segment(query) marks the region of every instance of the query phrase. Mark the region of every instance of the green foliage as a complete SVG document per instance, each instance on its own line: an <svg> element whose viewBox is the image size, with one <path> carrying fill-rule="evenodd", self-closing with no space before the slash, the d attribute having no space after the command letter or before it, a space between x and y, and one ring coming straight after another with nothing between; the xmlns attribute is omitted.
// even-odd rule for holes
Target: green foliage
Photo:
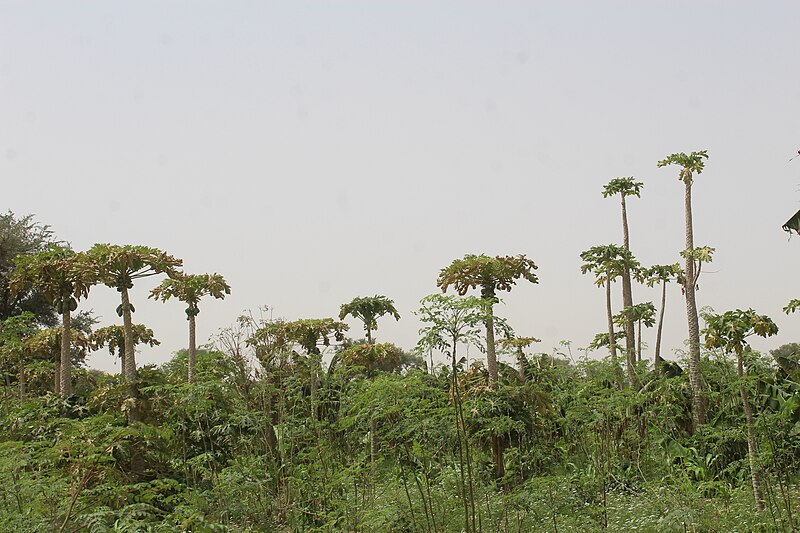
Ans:
<svg viewBox="0 0 800 533"><path fill-rule="evenodd" d="M467 254L464 258L455 260L447 267L441 270L436 284L445 292L452 285L458 294L463 296L470 288L474 289L480 286L482 298L492 301L497 300L496 291L510 291L518 279L524 279L532 283L538 283L538 278L533 271L538 268L534 262L523 254L515 256L502 256L490 257L483 254L479 255Z"/></svg>
<svg viewBox="0 0 800 533"><path fill-rule="evenodd" d="M626 268L635 272L640 268L640 264L631 253L631 252L616 244L607 244L609 245L595 246L581 253L580 258L584 262L581 266L581 272L585 274L592 271L596 276L595 284L599 285L604 285L622 275Z"/></svg>
<svg viewBox="0 0 800 533"><path fill-rule="evenodd" d="M107 346L110 354L122 357L124 350L124 327L119 325L113 325L97 329L90 334L88 338L89 345L92 351L97 351ZM156 339L152 330L141 324L132 324L132 331L134 345L145 344L152 346L160 345L160 341Z"/></svg>
<svg viewBox="0 0 800 533"><path fill-rule="evenodd" d="M633 196L640 197L641 188L645 185L641 182L637 182L633 177L622 177L610 180L608 184L605 185L602 193L604 198L618 194L624 198L626 196Z"/></svg>
<svg viewBox="0 0 800 533"><path fill-rule="evenodd" d="M709 158L706 150L692 152L688 154L682 152L673 154L658 162L658 167L662 167L670 165L677 165L681 167L679 175L679 179L688 185L691 185L694 175L702 173L705 164L704 160Z"/></svg>
<svg viewBox="0 0 800 533"><path fill-rule="evenodd" d="M377 329L377 319L387 314L399 320L400 316L394 305L394 302L385 296L381 295L377 295L372 297L356 297L351 302L341 305L339 316L340 321L348 316L352 316L362 321L370 343L371 341L371 332Z"/></svg>
<svg viewBox="0 0 800 533"><path fill-rule="evenodd" d="M191 275L176 271L171 273L169 277L151 291L150 297L165 302L171 298L175 298L189 305L186 310L187 317L196 316L199 312L198 304L201 298L207 294L217 299L223 299L232 291L221 275L214 274Z"/></svg>

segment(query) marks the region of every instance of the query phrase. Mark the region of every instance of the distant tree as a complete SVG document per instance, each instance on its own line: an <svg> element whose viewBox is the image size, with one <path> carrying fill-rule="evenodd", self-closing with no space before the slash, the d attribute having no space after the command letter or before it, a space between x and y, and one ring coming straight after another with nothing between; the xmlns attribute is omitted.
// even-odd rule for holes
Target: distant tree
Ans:
<svg viewBox="0 0 800 533"><path fill-rule="evenodd" d="M189 324L189 336L187 378L188 383L193 382L196 353L196 317L200 311L198 305L201 298L208 295L218 299L223 299L232 291L221 275L216 274L189 275L182 272L176 272L151 291L150 297L166 302L171 298L175 298L187 304L186 313Z"/></svg>
<svg viewBox="0 0 800 533"><path fill-rule="evenodd" d="M705 405L703 396L699 366L700 350L700 332L696 298L697 277L699 273L695 271L694 248L694 239L692 217L692 186L695 175L701 174L704 169L705 161L708 157L706 150L689 153L675 153L658 162L658 167L676 165L680 167L678 179L683 182L685 187L684 200L685 224L685 247L684 254L685 264L683 280L686 303L689 340L689 367L690 381L693 397L693 419L695 428L705 423Z"/></svg>
<svg viewBox="0 0 800 533"><path fill-rule="evenodd" d="M339 358L343 363L352 366L358 366L363 367L369 376L374 376L376 372L381 371L392 372L399 368L403 362L404 358L408 357L401 349L391 343L355 343L337 353Z"/></svg>
<svg viewBox="0 0 800 533"><path fill-rule="evenodd" d="M646 283L649 287L653 287L657 283L661 284L661 303L658 316L655 350L653 362L656 374L660 372L660 366L663 359L660 354L663 326L663 322L666 303L666 285L671 281L680 279L682 275L682 271L678 263L670 265L655 265L641 271L639 275L640 282Z"/></svg>
<svg viewBox="0 0 800 533"><path fill-rule="evenodd" d="M499 344L503 347L514 352L514 354L517 360L517 369L520 379L523 383L527 381L527 369L530 367L529 362L525 355L524 350L534 343L538 343L542 340L532 337L509 337L500 340Z"/></svg>
<svg viewBox="0 0 800 533"><path fill-rule="evenodd" d="M107 286L116 288L121 296L121 303L117 308L117 314L123 318L124 346L122 366L124 379L129 383L129 394L133 404L129 412L129 420L138 422L140 415L136 400L139 392L136 385L137 373L135 358L135 344L133 326L131 315L135 310L130 302L129 291L133 286L134 280L164 273L170 275L175 275L176 269L182 265L182 260L175 258L160 250L146 246L95 244L87 253L95 268L99 281Z"/></svg>
<svg viewBox="0 0 800 533"><path fill-rule="evenodd" d="M611 357L616 358L617 341L614 326L611 292L611 283L617 278L621 276L626 269L635 270L639 268L639 263L628 250L615 244L595 246L583 252L580 256L583 263L580 270L584 274L591 272L596 275L595 284L599 286L604 286L606 290L606 307L608 331L608 344ZM633 357L626 357L626 364L628 383L632 387L634 383Z"/></svg>
<svg viewBox="0 0 800 533"><path fill-rule="evenodd" d="M602 193L605 198L616 195L620 195L623 235L623 248L630 253L630 244L626 202L626 197L631 196L639 197L643 183L635 181L634 177L623 177L613 179L607 184L606 184ZM622 273L623 308L633 308L631 276L630 268L626 266ZM626 351L629 359L631 358L635 348L634 341L634 324L631 322L625 322L626 340Z"/></svg>
<svg viewBox="0 0 800 533"><path fill-rule="evenodd" d="M655 323L655 307L652 302L648 302L635 305L631 307L626 307L621 310L615 318L615 320L618 324L625 325L632 324L636 326L636 362L641 361L642 349L642 327L643 323L647 328L652 327Z"/></svg>
<svg viewBox="0 0 800 533"><path fill-rule="evenodd" d="M399 320L400 316L394 305L393 301L385 296L380 295L369 297L356 297L351 302L341 305L339 316L339 320L343 320L348 316L352 316L362 321L365 329L367 341L370 345L374 343L372 332L377 329L377 319L387 314Z"/></svg>
<svg viewBox="0 0 800 533"><path fill-rule="evenodd" d="M10 288L13 294L20 293L32 288L44 295L62 317L61 352L58 375L60 382L55 392L63 398L69 397L72 393L71 366L71 313L77 309L79 299L87 297L90 289L97 281L97 274L85 254L75 252L66 246L50 243L44 250L30 254L16 256L15 261L16 268L11 278Z"/></svg>
<svg viewBox="0 0 800 533"><path fill-rule="evenodd" d="M777 326L767 315L758 315L752 308L745 311L737 309L720 315L709 314L704 316L707 327L703 331L706 341L706 346L712 348L721 348L727 353L735 353L737 358L737 371L740 393L746 420L749 459L752 483L756 505L758 512L765 510L761 486L761 471L758 462L758 451L755 436L755 426L753 412L749 399L747 385L744 380L744 374L743 353L750 348L746 339L750 336L755 335L766 337L775 335L779 331Z"/></svg>
<svg viewBox="0 0 800 533"><path fill-rule="evenodd" d="M21 255L31 254L44 250L47 245L54 241L53 233L49 226L36 222L33 215L18 217L9 210L6 214L0 214L0 321L27 311L33 313L38 324L48 327L55 326L58 322L55 310L51 304L41 292L31 287L26 290L12 294L10 287L11 277L15 268L14 259Z"/></svg>
<svg viewBox="0 0 800 533"><path fill-rule="evenodd" d="M481 298L489 305L485 316L487 365L490 384L497 383L498 371L495 341L495 331L493 305L498 302L497 291L510 291L518 279L524 279L534 284L538 283L538 278L534 272L538 268L535 263L524 255L491 257L484 255L468 255L461 259L454 260L448 267L441 269L436 285L445 293L451 285L462 297L469 289L481 288Z"/></svg>

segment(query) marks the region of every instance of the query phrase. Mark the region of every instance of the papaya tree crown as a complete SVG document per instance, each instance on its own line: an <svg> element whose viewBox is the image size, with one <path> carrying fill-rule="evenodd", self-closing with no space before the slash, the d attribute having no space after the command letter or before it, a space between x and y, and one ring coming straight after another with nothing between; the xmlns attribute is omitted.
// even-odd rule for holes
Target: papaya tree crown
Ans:
<svg viewBox="0 0 800 533"><path fill-rule="evenodd" d="M183 261L168 254L156 248L139 245L116 245L97 243L86 253L95 266L100 282L111 287L115 287L119 290L132 287L132 280L163 273L170 275L175 275L176 269L182 265Z"/></svg>
<svg viewBox="0 0 800 533"><path fill-rule="evenodd" d="M451 285L462 297L470 289L480 287L482 298L489 300L496 299L496 290L510 291L518 279L524 279L534 284L538 283L538 278L534 272L538 268L534 261L528 258L524 254L490 257L484 254L479 255L467 254L461 259L456 259L447 267L442 269L437 280L437 285L444 293Z"/></svg>
<svg viewBox="0 0 800 533"><path fill-rule="evenodd" d="M610 180L604 187L602 193L604 198L618 194L623 197L628 196L633 196L640 197L641 188L644 186L643 182L636 181L634 177L621 177Z"/></svg>
<svg viewBox="0 0 800 533"><path fill-rule="evenodd" d="M764 337L772 336L778 333L778 327L771 318L766 315L759 315L752 309L743 310L738 309L720 314L709 313L704 316L706 327L703 331L706 346L710 348L721 348L728 353L735 353L740 354L748 345L746 338L753 335Z"/></svg>
<svg viewBox="0 0 800 533"><path fill-rule="evenodd" d="M708 159L707 150L693 151L688 155L682 152L669 155L668 157L658 162L657 166L662 167L674 164L680 166L681 170L679 174L679 179L688 185L692 183L694 174L698 174L702 173L705 164L704 159Z"/></svg>

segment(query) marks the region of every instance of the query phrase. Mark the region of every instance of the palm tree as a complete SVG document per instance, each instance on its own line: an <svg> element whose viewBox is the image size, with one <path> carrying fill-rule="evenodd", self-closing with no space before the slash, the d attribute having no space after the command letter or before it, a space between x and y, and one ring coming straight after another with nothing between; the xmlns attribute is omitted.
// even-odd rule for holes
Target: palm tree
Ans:
<svg viewBox="0 0 800 533"><path fill-rule="evenodd" d="M685 247L684 292L686 300L686 304L689 340L689 356L690 380L693 397L693 420L695 428L705 422L705 408L701 385L701 378L699 368L700 346L700 338L699 321L695 294L696 286L696 280L695 263L692 257L694 246L694 239L692 219L692 198L691 194L694 175L702 173L705 164L704 160L708 158L707 151L703 150L688 154L682 153L673 154L658 162L658 167L675 164L681 168L678 179L685 184L684 200L685 220Z"/></svg>
<svg viewBox="0 0 800 533"><path fill-rule="evenodd" d="M616 359L616 337L614 329L614 320L611 295L611 284L614 280L622 275L625 270L634 271L639 268L639 263L628 250L615 244L595 246L583 252L580 256L584 263L581 267L582 274L590 272L594 273L596 277L595 284L599 286L604 286L606 290L606 304L608 331L608 343L611 357ZM634 385L633 357L626 357L626 367L629 387Z"/></svg>
<svg viewBox="0 0 800 533"><path fill-rule="evenodd" d="M489 257L483 254L479 255L468 254L462 259L455 260L447 267L441 270L436 284L444 293L452 285L459 295L464 295L469 289L480 287L481 297L488 306L486 316L486 340L487 366L490 385L498 381L498 369L495 342L495 331L493 305L498 302L497 291L510 291L518 279L524 279L534 284L538 283L538 278L533 271L538 268L532 260L525 257L526 255Z"/></svg>
<svg viewBox="0 0 800 533"><path fill-rule="evenodd" d="M182 272L176 272L151 291L150 297L165 302L171 298L175 298L187 304L186 313L189 324L189 336L187 382L193 383L196 359L196 317L200 311L198 305L201 298L208 295L218 299L223 299L232 291L221 275L216 274L189 275Z"/></svg>
<svg viewBox="0 0 800 533"><path fill-rule="evenodd" d="M633 196L640 197L640 193L643 183L635 181L633 177L614 178L607 184L606 184L602 193L604 198L618 194L620 196L623 233L623 246L625 250L630 251L629 231L627 214L626 201L626 196ZM623 307L633 307L632 289L631 282L631 270L626 266L622 273L622 279ZM635 347L634 342L634 324L631 322L625 322L626 342L626 352L629 359L633 358L634 351Z"/></svg>
<svg viewBox="0 0 800 533"><path fill-rule="evenodd" d="M387 314L393 316L395 320L399 320L400 316L394 305L393 301L385 296L381 295L377 295L372 297L356 297L351 302L341 305L339 316L339 320L344 320L348 315L357 318L363 322L368 344L374 344L374 340L371 332L377 329L377 319Z"/></svg>
<svg viewBox="0 0 800 533"><path fill-rule="evenodd" d="M12 276L10 285L12 292L17 293L33 288L44 295L54 306L62 318L62 326L60 360L58 367L59 382L56 392L63 398L69 397L72 393L71 366L71 313L77 309L79 299L87 297L91 286L97 283L97 275L84 253L77 253L67 247L55 244L50 244L43 250L30 255L17 256L15 262L16 268Z"/></svg>
<svg viewBox="0 0 800 533"><path fill-rule="evenodd" d="M737 358L737 373L739 380L739 386L747 428L748 452L751 474L751 478L756 506L759 512L764 510L764 504L761 486L761 473L757 458L758 452L755 436L755 426L753 412L744 378L743 352L750 349L746 338L754 334L763 337L775 335L779 331L777 326L767 315L759 315L752 309L744 311L738 309L719 315L710 314L704 316L707 328L703 331L706 341L706 346L712 348L721 348L727 353L735 353Z"/></svg>
<svg viewBox="0 0 800 533"><path fill-rule="evenodd" d="M661 303L658 315L656 339L655 349L653 363L655 372L659 373L659 368L663 359L660 354L666 299L666 286L670 281L682 278L682 271L678 263L670 265L654 265L641 271L638 277L641 282L645 283L648 287L652 287L657 283L661 283Z"/></svg>
<svg viewBox="0 0 800 533"><path fill-rule="evenodd" d="M158 249L145 246L100 244L95 244L87 253L101 283L117 289L121 296L121 303L117 308L117 314L123 318L124 345L122 366L124 379L128 384L131 407L128 413L129 420L133 422L140 420L140 412L137 400L138 390L136 383L137 373L135 358L135 341L131 314L136 310L130 302L129 291L133 286L134 280L164 273L175 276L176 268L182 266L182 261Z"/></svg>

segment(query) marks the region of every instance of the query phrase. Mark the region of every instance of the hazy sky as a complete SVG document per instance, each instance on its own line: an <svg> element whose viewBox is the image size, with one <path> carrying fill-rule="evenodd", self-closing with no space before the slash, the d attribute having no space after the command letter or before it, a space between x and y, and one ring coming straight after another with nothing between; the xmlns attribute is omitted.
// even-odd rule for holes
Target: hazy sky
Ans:
<svg viewBox="0 0 800 533"><path fill-rule="evenodd" d="M403 319L382 319L377 338L412 348L420 325L412 314L422 296L434 292L438 270L467 253L526 254L539 264L540 285L519 284L498 309L521 334L543 338L537 350L549 352L562 338L584 347L605 325L604 292L579 272L579 253L593 245L622 241L618 199L602 199L602 187L611 177L634 176L645 183L642 198L629 200L632 250L644 264L675 262L683 245L683 187L674 168L658 169L655 162L672 152L708 149L710 158L694 185L695 243L717 247L714 263L701 278L697 304L720 311L751 307L776 319L780 337L753 345L763 350L800 339L800 316L783 316L781 308L800 293L800 237L789 240L779 227L800 207L800 159L786 163L800 146L800 4L796 2L518 2L506 1L399 2L1 1L0 6L0 209L35 216L80 251L97 242L153 245L184 259L188 273L220 272L234 288L226 301L203 301L197 327L201 342L249 308L268 305L286 319L332 316L353 296L384 294L394 299ZM145 299L155 281L137 283L132 293L136 320L152 327L163 345L140 354L139 363L162 362L187 342L183 304ZM670 288L665 343L668 354L686 338L685 310L679 288ZM81 308L93 307L105 324L116 323L117 291L98 286ZM92 357L93 366L117 371L105 351ZM657 300L658 291L634 287L635 301ZM358 323L350 320L353 336L362 335Z"/></svg>

